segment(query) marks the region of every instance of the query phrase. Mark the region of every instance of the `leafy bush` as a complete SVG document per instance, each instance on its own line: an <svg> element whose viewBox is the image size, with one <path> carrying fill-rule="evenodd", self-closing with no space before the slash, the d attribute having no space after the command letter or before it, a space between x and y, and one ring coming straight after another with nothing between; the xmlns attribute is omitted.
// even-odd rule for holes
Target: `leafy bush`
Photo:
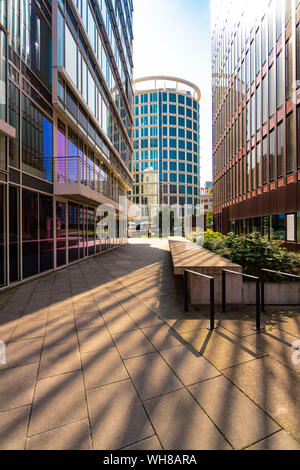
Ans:
<svg viewBox="0 0 300 470"><path fill-rule="evenodd" d="M201 243L201 240L203 243L204 233L204 232L197 231L195 232L191 232L186 238L194 243Z"/></svg>
<svg viewBox="0 0 300 470"><path fill-rule="evenodd" d="M226 237L220 233L209 230L204 233L204 248L205 248L242 266L244 273L252 275L259 276L262 268L270 269L276 271L280 271L289 273L300 274L300 254L288 252L282 245L282 241L273 240L269 240L268 237L263 237L258 232L243 236L237 236L230 232ZM283 280L288 281L289 279L285 277L273 276L269 275L268 279L276 281ZM193 238L197 239L196 234Z"/></svg>

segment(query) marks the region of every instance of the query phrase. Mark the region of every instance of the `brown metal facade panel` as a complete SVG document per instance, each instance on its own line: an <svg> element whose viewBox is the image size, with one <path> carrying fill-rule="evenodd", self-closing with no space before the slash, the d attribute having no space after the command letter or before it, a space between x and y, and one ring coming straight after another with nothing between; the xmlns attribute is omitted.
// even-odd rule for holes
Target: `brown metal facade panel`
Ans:
<svg viewBox="0 0 300 470"><path fill-rule="evenodd" d="M297 183L295 184L291 184L286 187L286 211L284 212L296 212L297 210L297 194L296 187Z"/></svg>
<svg viewBox="0 0 300 470"><path fill-rule="evenodd" d="M300 2L291 2L292 7L289 13L284 6L285 2L276 3L276 22L282 26L282 34L278 36L274 34L272 47L262 63L262 52L270 43L269 38L264 35L266 18L271 17L268 10L274 7L274 2L267 2L265 10L249 28L249 34L242 37L243 46L239 50L238 57L229 75L225 75L227 59L235 52L230 37L241 37L241 24L237 22L229 26L229 32L217 23L225 16L219 15L212 34L213 44L213 113L214 120L213 149L214 185L216 205L220 206L225 202L232 202L229 214L230 221L267 216L300 212L300 91L298 79L298 57L300 26ZM260 109L266 100L266 113L264 121L261 115L257 121L257 98L260 98ZM242 2L238 2L236 15L247 16L247 5ZM240 154L244 155L236 173L232 172L232 164ZM224 210L219 224L224 228L228 225L223 219L229 213ZM296 83L297 97L293 100L291 83ZM246 78L240 91L239 85L240 73ZM295 222L298 227L298 242L300 248L299 229L299 218ZM245 198L243 202L236 202L239 197ZM249 68L246 67L247 59L251 62ZM223 9L229 9L225 1ZM231 79L224 82L224 76ZM241 131L236 135L237 127Z"/></svg>

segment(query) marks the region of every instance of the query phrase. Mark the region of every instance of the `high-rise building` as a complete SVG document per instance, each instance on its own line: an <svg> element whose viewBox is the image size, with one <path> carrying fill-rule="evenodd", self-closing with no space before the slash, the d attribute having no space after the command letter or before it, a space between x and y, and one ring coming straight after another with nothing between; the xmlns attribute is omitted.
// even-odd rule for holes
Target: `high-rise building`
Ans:
<svg viewBox="0 0 300 470"><path fill-rule="evenodd" d="M100 240L96 235L97 218L95 209L107 202L116 209L119 221L124 217L119 204L119 197L132 188L131 162L132 158L132 56L132 0L0 0L0 251L0 289L97 254L106 249L114 247L127 241L119 238Z"/></svg>
<svg viewBox="0 0 300 470"><path fill-rule="evenodd" d="M181 206L188 205L194 208L199 202L200 176L200 136L199 122L201 93L197 86L185 80L172 77L154 76L135 80L134 85L134 115L133 138L134 151L133 162L134 187L131 197L134 203L145 206L152 205L176 205Z"/></svg>
<svg viewBox="0 0 300 470"><path fill-rule="evenodd" d="M257 231L274 239L283 240L290 249L299 250L300 239L300 0L223 1L214 0L212 16L213 119L214 220L216 229L225 233L233 231L239 234Z"/></svg>

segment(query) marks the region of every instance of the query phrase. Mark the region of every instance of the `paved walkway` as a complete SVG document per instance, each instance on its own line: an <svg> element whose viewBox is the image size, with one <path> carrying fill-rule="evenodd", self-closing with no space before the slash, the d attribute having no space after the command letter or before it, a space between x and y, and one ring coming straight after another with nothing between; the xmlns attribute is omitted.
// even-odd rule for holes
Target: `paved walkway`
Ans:
<svg viewBox="0 0 300 470"><path fill-rule="evenodd" d="M233 449L300 449L300 365L293 364L291 344L300 336L300 316L294 312L273 310L265 319L268 328L264 334L256 335L251 329L254 323L252 310L245 313L231 312L222 316L218 315L220 328L214 332L207 331L208 319L205 309L183 315L181 283L174 277L166 241L141 240L94 258L0 295L0 339L7 343L7 366L0 365L0 449Z"/></svg>

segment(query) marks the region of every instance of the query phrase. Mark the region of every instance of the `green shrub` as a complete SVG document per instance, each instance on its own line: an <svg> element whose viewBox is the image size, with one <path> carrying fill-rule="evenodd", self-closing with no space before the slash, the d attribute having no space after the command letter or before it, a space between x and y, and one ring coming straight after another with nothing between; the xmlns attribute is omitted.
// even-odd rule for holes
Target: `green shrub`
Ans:
<svg viewBox="0 0 300 470"><path fill-rule="evenodd" d="M203 243L203 238L204 232L197 231L195 232L191 232L186 238L194 243Z"/></svg>
<svg viewBox="0 0 300 470"><path fill-rule="evenodd" d="M300 273L300 254L288 252L282 245L282 241L273 240L269 240L268 237L263 237L258 232L243 236L238 236L230 233L226 236L219 233L208 230L204 235L204 248L205 248L238 264L243 267L243 272L250 275L259 276L262 268L270 269L276 271L298 274ZM285 277L268 275L268 279L276 281L283 280L288 281L289 279Z"/></svg>

